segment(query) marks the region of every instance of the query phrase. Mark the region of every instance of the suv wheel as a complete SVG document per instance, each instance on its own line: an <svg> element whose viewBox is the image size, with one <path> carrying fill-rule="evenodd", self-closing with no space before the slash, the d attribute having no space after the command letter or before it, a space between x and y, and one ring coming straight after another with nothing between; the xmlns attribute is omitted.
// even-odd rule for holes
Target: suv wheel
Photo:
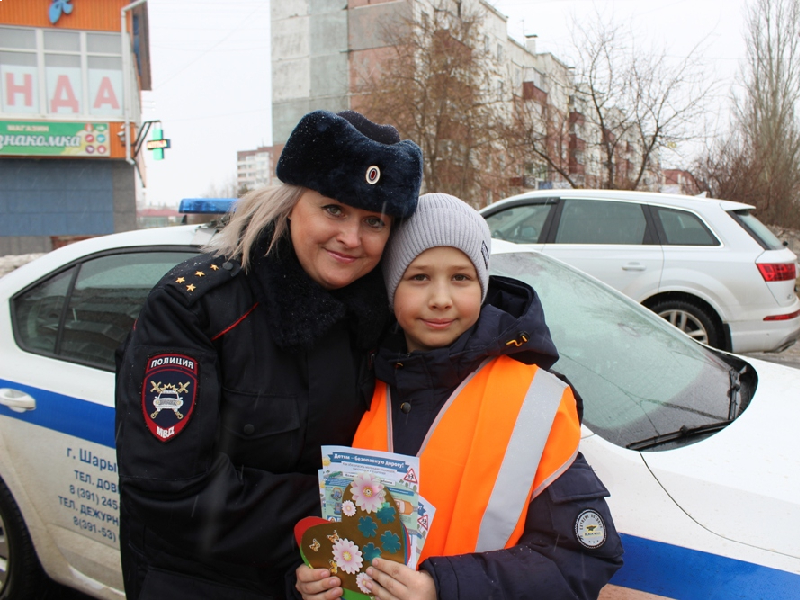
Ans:
<svg viewBox="0 0 800 600"><path fill-rule="evenodd" d="M655 303L651 308L654 312L674 325L699 342L719 348L719 334L713 320L707 311L690 302L682 300L668 300Z"/></svg>
<svg viewBox="0 0 800 600"><path fill-rule="evenodd" d="M0 479L0 600L38 600L44 597L49 582L40 565L22 516L10 492Z"/></svg>

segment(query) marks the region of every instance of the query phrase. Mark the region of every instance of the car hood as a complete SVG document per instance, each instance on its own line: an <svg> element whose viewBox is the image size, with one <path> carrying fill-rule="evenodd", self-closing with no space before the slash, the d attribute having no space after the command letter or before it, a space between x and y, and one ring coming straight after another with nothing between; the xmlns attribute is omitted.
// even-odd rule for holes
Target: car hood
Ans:
<svg viewBox="0 0 800 600"><path fill-rule="evenodd" d="M752 359L746 359L758 372L758 388L748 408L729 426L704 441L671 451L642 453L642 457L665 490L687 515L706 529L724 538L800 559L800 536L797 532L797 520L800 510L800 370Z"/></svg>

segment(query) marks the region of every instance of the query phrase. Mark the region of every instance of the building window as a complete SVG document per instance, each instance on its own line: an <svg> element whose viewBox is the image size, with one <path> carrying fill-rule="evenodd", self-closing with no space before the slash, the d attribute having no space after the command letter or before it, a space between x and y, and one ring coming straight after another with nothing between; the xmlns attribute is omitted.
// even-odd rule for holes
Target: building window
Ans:
<svg viewBox="0 0 800 600"><path fill-rule="evenodd" d="M119 34L76 31L27 29L0 27L0 112L9 114L58 115L82 118L123 116L123 85L122 62Z"/></svg>

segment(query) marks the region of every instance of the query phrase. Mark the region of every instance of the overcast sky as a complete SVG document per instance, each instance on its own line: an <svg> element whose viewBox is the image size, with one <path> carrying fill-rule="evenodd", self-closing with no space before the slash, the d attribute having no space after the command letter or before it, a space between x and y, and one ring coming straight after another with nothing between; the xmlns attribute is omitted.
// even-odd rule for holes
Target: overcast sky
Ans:
<svg viewBox="0 0 800 600"><path fill-rule="evenodd" d="M183 198L197 196L236 178L236 151L271 144L270 19L270 0L150 0L148 4L153 91L143 93L144 120L161 120L165 136L172 141L163 161L153 161L145 149L147 187L143 196L149 204L175 205ZM570 24L574 15L583 18L597 11L641 36L664 47L670 56L683 57L698 44L704 44L703 59L714 74L727 82L726 88L735 81L739 60L744 57L743 12L747 0L490 0L508 18L508 34L522 42L524 34L537 34L537 50L567 58L570 45Z"/></svg>

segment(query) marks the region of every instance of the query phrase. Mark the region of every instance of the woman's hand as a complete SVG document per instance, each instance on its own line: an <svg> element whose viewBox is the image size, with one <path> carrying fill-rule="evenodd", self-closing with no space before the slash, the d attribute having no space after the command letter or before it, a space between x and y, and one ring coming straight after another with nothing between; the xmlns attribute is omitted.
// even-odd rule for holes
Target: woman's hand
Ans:
<svg viewBox="0 0 800 600"><path fill-rule="evenodd" d="M330 576L330 571L325 569L312 569L305 565L302 565L296 569L296 577L297 579L296 588L300 593L304 600L331 600L341 597L343 592L339 578Z"/></svg>
<svg viewBox="0 0 800 600"><path fill-rule="evenodd" d="M367 569L367 574L375 581L367 582L373 596L382 600L436 600L435 584L431 575L424 571L415 571L402 564L388 560L375 558L372 562L372 566Z"/></svg>

